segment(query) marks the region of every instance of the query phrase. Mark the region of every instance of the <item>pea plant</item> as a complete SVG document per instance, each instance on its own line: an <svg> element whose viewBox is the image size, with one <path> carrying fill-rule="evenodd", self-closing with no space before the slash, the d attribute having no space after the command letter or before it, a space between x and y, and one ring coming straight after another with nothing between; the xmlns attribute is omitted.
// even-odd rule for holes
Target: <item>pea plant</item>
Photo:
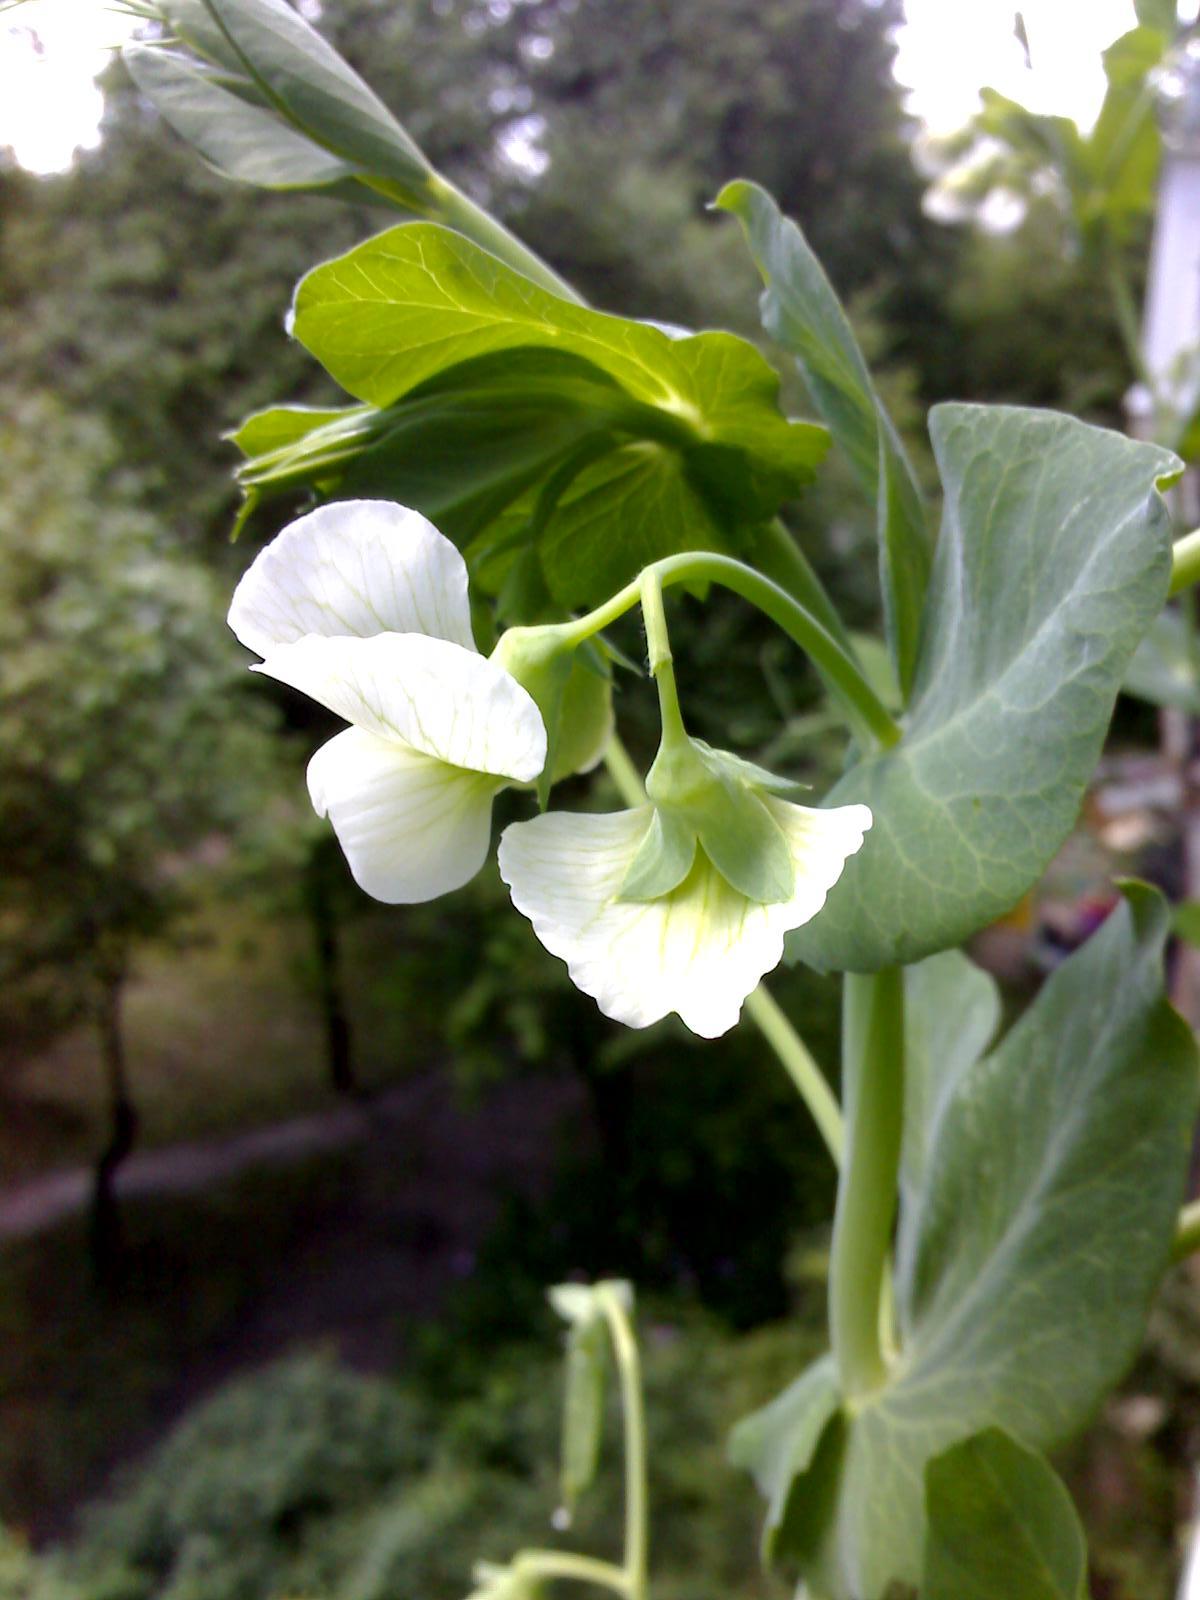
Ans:
<svg viewBox="0 0 1200 1600"><path fill-rule="evenodd" d="M600 313L429 163L391 111L285 0L131 0L152 27L126 57L132 76L177 131L228 177L273 189L365 194L403 219L300 280L287 326L349 396L333 410L282 404L248 417L235 434L246 524L270 497L310 495L313 506L262 549L235 591L229 622L265 673L320 701L349 724L312 758L307 784L366 893L395 904L426 900L464 885L488 858L495 795L520 790L529 813L503 830L498 863L516 910L608 1017L636 1029L672 1013L703 1037L754 1019L806 1101L840 1174L828 1280L829 1352L734 1431L729 1452L767 1500L764 1556L813 1600L1079 1600L1086 1592L1086 1548L1069 1496L1044 1456L1087 1420L1132 1360L1163 1270L1200 1239L1182 1201L1200 1086L1194 1038L1163 993L1168 907L1151 886L1125 882L1119 907L1000 1039L996 984L958 948L1027 893L1073 828L1132 656L1172 594L1200 578L1197 541L1174 538L1163 494L1183 469L1173 453L1045 410L945 403L928 417L943 506L939 531L836 296L798 226L755 184L733 181L714 200L758 265L764 329L798 366L822 421L794 421L779 410L779 376L750 342ZM845 771L819 804L801 804L789 780L691 735L668 632L675 586L703 595L720 585L766 615L811 662L848 734ZM642 1408L629 1286L605 1282L552 1291L569 1331L564 1511L595 1474L606 1368L619 1376L626 1440L627 1546L621 1565L555 1546L478 1566L476 1600L527 1600L547 1582L576 1580L638 1600L652 1593ZM809 484L834 445L874 509L890 686L881 689L779 511ZM845 975L840 1104L791 1023L760 982L783 960ZM640 608L661 717L661 745L647 773L637 772L614 729L610 628ZM556 804L558 782L604 762L626 805L612 813Z"/></svg>

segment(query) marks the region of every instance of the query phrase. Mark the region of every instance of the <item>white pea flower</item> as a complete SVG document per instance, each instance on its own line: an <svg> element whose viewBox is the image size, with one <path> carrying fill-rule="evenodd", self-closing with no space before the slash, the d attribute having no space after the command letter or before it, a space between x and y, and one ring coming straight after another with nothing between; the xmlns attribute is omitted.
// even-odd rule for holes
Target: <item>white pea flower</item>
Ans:
<svg viewBox="0 0 1200 1600"><path fill-rule="evenodd" d="M477 652L471 629L466 565L456 548L419 513L387 501L334 502L297 519L260 552L235 590L228 621L239 640L264 658L255 668L313 697L352 725L317 750L308 767L308 787L317 814L329 817L357 882L370 896L391 903L419 903L462 886L481 868L489 850L492 798L509 782L531 783L541 773L547 754L546 730L535 700L502 666Z"/></svg>
<svg viewBox="0 0 1200 1600"><path fill-rule="evenodd" d="M689 757L690 780L674 786L683 803L664 802L652 779L648 786L657 803L611 814L548 813L505 829L498 860L516 908L528 917L545 948L565 961L574 984L595 999L604 1014L631 1027L645 1027L673 1012L698 1036L717 1037L736 1025L745 998L782 958L785 934L815 917L872 823L871 812L861 804L826 810L802 807L774 793L784 786L768 774L692 742L692 753L709 771L700 779L698 761Z"/></svg>

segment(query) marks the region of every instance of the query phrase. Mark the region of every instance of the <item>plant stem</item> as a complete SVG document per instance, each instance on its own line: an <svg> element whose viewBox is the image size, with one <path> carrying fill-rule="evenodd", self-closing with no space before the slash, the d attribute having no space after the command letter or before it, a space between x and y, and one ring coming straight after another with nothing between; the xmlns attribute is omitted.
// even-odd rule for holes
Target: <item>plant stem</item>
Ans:
<svg viewBox="0 0 1200 1600"><path fill-rule="evenodd" d="M626 1572L612 1563L573 1553L534 1549L522 1551L512 1562L512 1567L519 1575L539 1579L553 1579L558 1578L589 1583L610 1589L622 1595L630 1596Z"/></svg>
<svg viewBox="0 0 1200 1600"><path fill-rule="evenodd" d="M440 175L434 175L435 218L455 229L523 275L555 295L581 305L587 302L544 261L524 244L495 218Z"/></svg>
<svg viewBox="0 0 1200 1600"><path fill-rule="evenodd" d="M845 974L843 1014L843 1095L847 1124L847 1147L841 1171L830 1262L829 1306L831 1341L843 1392L849 1402L861 1400L879 1388L887 1377L887 1363L881 1340L881 1303L896 1199L904 1096L904 998L902 969L893 967L871 975Z"/></svg>
<svg viewBox="0 0 1200 1600"><path fill-rule="evenodd" d="M618 1370L621 1391L625 1441L625 1591L630 1600L646 1600L648 1592L648 1506L645 1419L638 1347L630 1319L618 1293L611 1285L598 1284L595 1292L608 1324Z"/></svg>
<svg viewBox="0 0 1200 1600"><path fill-rule="evenodd" d="M640 582L640 598L647 639L649 667L658 691L663 746L687 742L687 736L680 709L663 603L661 580L652 565L643 572Z"/></svg>
<svg viewBox="0 0 1200 1600"><path fill-rule="evenodd" d="M1155 381L1146 364L1143 352L1137 312L1127 278L1115 246L1110 241L1106 254L1106 274L1115 320L1127 358L1136 377L1148 390L1156 406L1159 402Z"/></svg>
<svg viewBox="0 0 1200 1600"><path fill-rule="evenodd" d="M767 989L761 985L745 1001L745 1011L755 1022L792 1080L814 1120L836 1165L843 1161L844 1127L840 1107L820 1068L781 1008Z"/></svg>
<svg viewBox="0 0 1200 1600"><path fill-rule="evenodd" d="M733 558L709 552L683 552L654 563L602 605L572 623L560 625L565 638L581 643L611 624L641 600L644 582L651 573L662 587L679 582L713 582L729 589L759 608L806 652L845 712L853 730L869 742L886 748L898 742L902 731L866 679L855 660L806 606L762 573Z"/></svg>
<svg viewBox="0 0 1200 1600"><path fill-rule="evenodd" d="M634 808L647 804L647 797L640 777L619 736L613 733L605 750L604 764L618 792L627 805Z"/></svg>
<svg viewBox="0 0 1200 1600"><path fill-rule="evenodd" d="M756 565L768 577L805 606L848 653L853 654L853 649L843 621L824 587L801 548L781 520L777 516L767 525L755 548Z"/></svg>
<svg viewBox="0 0 1200 1600"><path fill-rule="evenodd" d="M1172 571L1169 594L1173 597L1186 588L1200 581L1200 528L1184 536L1174 543L1172 554Z"/></svg>

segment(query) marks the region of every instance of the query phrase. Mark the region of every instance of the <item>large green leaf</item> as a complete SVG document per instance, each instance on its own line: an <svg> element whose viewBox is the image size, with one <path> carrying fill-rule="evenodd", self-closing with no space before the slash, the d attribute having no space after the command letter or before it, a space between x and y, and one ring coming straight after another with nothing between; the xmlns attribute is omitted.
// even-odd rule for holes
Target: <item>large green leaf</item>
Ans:
<svg viewBox="0 0 1200 1600"><path fill-rule="evenodd" d="M308 274L297 289L292 331L349 391L378 410L347 412L348 423L327 424L247 463L241 475L246 487L262 489L309 479L327 493L390 493L452 522L444 531L465 542L526 493L533 496L526 531L540 553L550 590L562 605L600 600L656 557L689 548L753 551L763 524L808 481L828 442L824 428L786 420L777 409L778 377L750 344L722 332L676 337L645 324L588 310L543 290L461 236L433 224L398 227ZM269 424L255 422L250 440L288 433L278 416ZM354 431L358 450L342 452L342 427Z"/></svg>
<svg viewBox="0 0 1200 1600"><path fill-rule="evenodd" d="M920 490L893 425L879 399L848 320L818 260L796 224L782 216L772 198L757 185L742 180L725 186L714 204L738 217L766 286L761 301L764 326L773 339L796 358L815 402L877 510L885 622L898 680L906 696L916 667L919 620L930 563L930 542Z"/></svg>
<svg viewBox="0 0 1200 1600"><path fill-rule="evenodd" d="M1032 1007L993 1052L961 1070L930 1130L923 1173L904 1205L913 1248L898 1260L896 1294L904 1336L892 1377L881 1390L832 1416L813 1455L812 1422L776 1405L742 1426L740 1458L758 1472L775 1504L786 1507L774 1544L779 1557L795 1563L821 1600L879 1600L891 1583L920 1584L925 1550L924 1473L932 1458L986 1428L1003 1428L1027 1448L1047 1448L1076 1431L1127 1365L1139 1342L1150 1297L1166 1264L1184 1184L1200 1081L1193 1035L1164 998L1160 963L1170 918L1159 893L1134 885L1105 926L1049 980ZM787 1479L792 1432L798 1432L808 1470Z"/></svg>
<svg viewBox="0 0 1200 1600"><path fill-rule="evenodd" d="M926 1470L928 1532L923 1600L1067 1600L1087 1600L1086 1548L1077 1513L1062 1482L1038 1453L1026 1449L1001 1430L992 1428L956 1445L931 1461Z"/></svg>
<svg viewBox="0 0 1200 1600"><path fill-rule="evenodd" d="M340 56L285 0L157 0L158 7L177 37L201 58L219 65L227 76L227 88L241 100L256 100L284 118L297 135L357 173L388 181L411 193L425 192L432 172L421 151L385 105ZM189 126L176 125L186 137L195 138L200 116L218 108L194 98L186 107ZM214 127L204 135L209 142L221 137ZM226 115L235 115L249 128L241 114L226 106ZM263 174L249 181L272 182ZM245 169L232 175L249 178ZM175 106L180 108L177 86Z"/></svg>
<svg viewBox="0 0 1200 1600"><path fill-rule="evenodd" d="M912 961L956 945L1013 906L1039 876L1074 824L1131 656L1165 601L1170 569L1169 520L1156 485L1178 473L1179 463L1170 453L1050 412L948 404L931 413L931 434L945 490L944 514L923 622L920 664L902 741L852 768L828 796L829 805L865 802L875 824L818 917L788 940L790 953L818 967L863 970Z"/></svg>

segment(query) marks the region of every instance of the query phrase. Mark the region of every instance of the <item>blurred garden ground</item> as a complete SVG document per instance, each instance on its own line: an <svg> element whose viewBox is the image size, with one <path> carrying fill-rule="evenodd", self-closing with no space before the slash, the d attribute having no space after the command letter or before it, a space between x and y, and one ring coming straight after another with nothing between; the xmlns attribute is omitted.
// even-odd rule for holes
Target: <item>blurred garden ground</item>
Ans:
<svg viewBox="0 0 1200 1600"><path fill-rule="evenodd" d="M367 208L232 189L202 169L133 92L118 64L108 76L104 140L67 175L38 178L0 159L0 838L0 1504L2 1600L234 1600L309 1593L354 1600L464 1595L473 1559L549 1538L558 1419L557 1334L542 1291L567 1276L628 1276L644 1295L660 1600L771 1593L756 1573L758 1502L721 1456L726 1429L823 1342L822 1271L833 1174L792 1090L749 1027L711 1046L668 1024L630 1035L604 1022L510 911L494 868L450 902L396 911L365 902L306 809L302 768L327 727L305 703L250 676L222 621L233 583L270 526L229 545L236 503L224 433L255 405L331 394L282 324L299 273L383 225ZM1054 195L1032 193L1022 226L1004 234L932 221L891 61L899 0L666 0L327 0L319 22L452 178L487 203L603 308L758 336L755 277L734 234L703 209L727 177L756 177L800 220L843 296L926 475L923 409L944 397L1054 405L1118 427L1131 376L1097 263L1066 248ZM1127 1600L1169 1595L1200 1452L1200 1292L1182 1269L1168 1286L1139 1369L1066 1465L1094 1541L1096 1596ZM1087 930L1112 868L1143 871L1180 890L1180 798L1162 794L1157 714L1123 701L1103 788L1047 885L986 946L1019 1007L1049 963ZM737 603L680 611L676 645L696 730L825 787L842 754L809 673ZM791 520L852 627L876 621L871 524L835 463ZM836 989L802 970L773 984L824 1067L834 1069ZM634 678L621 681L621 721L638 760L652 754L653 708ZM613 1472L584 1530L602 1551L618 1527ZM1135 289L1144 270L1148 215L1127 244Z"/></svg>

